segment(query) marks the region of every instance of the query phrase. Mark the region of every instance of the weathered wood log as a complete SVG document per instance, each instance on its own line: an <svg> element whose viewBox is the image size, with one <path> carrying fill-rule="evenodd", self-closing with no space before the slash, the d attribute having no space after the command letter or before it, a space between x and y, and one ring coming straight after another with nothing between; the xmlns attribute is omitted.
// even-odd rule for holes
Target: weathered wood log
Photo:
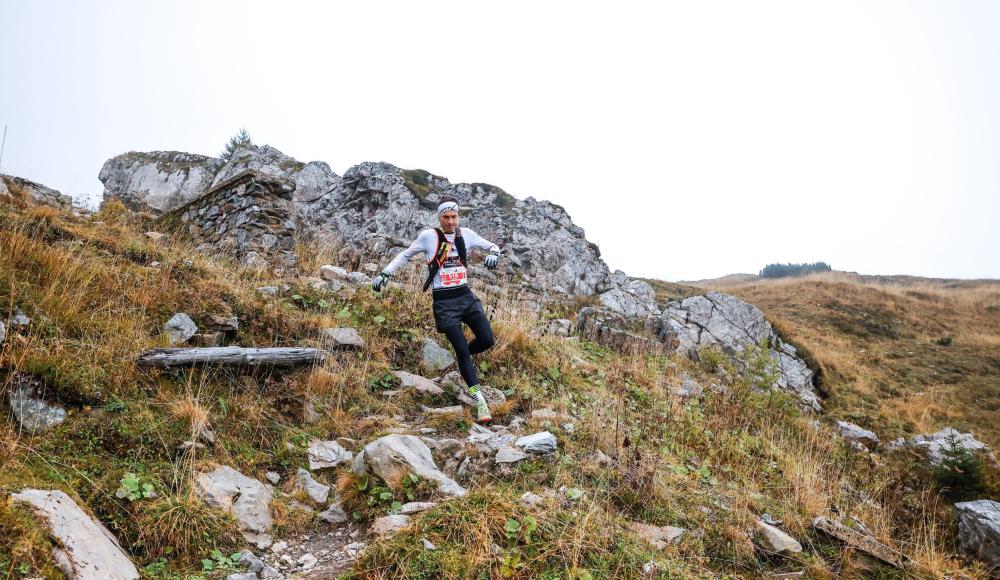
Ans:
<svg viewBox="0 0 1000 580"><path fill-rule="evenodd" d="M273 348L249 348L231 346L225 347L191 348L162 348L149 350L138 357L136 364L141 367L163 368L185 366L228 365L288 367L322 362L328 354L325 350L313 348L277 347Z"/></svg>
<svg viewBox="0 0 1000 580"><path fill-rule="evenodd" d="M824 517L817 517L813 522L814 528L842 541L852 547L891 565L904 570L912 566L912 561L904 555L886 545L879 542L874 538L834 520Z"/></svg>

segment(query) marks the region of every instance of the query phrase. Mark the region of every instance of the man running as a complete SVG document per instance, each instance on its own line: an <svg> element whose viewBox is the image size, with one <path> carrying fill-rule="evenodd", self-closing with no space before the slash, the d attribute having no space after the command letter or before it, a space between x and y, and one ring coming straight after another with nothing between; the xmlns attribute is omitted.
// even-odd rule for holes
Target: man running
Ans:
<svg viewBox="0 0 1000 580"><path fill-rule="evenodd" d="M428 276L423 289L433 286L433 309L437 331L445 334L455 351L460 372L476 402L476 421L488 424L492 419L489 407L479 387L477 373L471 355L486 351L494 345L493 333L481 302L468 286L466 249L488 250L489 254L485 259L485 266L492 271L499 262L500 248L468 228L459 228L459 205L455 199L450 198L443 201L436 210L441 228L424 229L409 247L398 254L372 282L372 289L377 293L387 284L389 279L401 266L421 252L428 256ZM466 340L461 324L467 324L476 336L471 343Z"/></svg>

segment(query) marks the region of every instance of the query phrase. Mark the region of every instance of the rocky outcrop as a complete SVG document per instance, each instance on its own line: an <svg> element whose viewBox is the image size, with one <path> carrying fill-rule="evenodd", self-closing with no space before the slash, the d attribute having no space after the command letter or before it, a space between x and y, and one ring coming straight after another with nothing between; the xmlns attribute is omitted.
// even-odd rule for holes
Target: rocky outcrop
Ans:
<svg viewBox="0 0 1000 580"><path fill-rule="evenodd" d="M990 500L982 500L964 502L955 504L955 509L958 515L959 527L958 539L961 547L984 561L991 566L1000 566L1000 503Z"/></svg>
<svg viewBox="0 0 1000 580"><path fill-rule="evenodd" d="M423 229L436 223L434 211L440 200L451 195L472 211L463 217L463 224L505 248L500 269L523 277L527 285L555 294L588 295L612 290L608 268L601 259L597 246L587 241L583 231L560 206L531 198L520 200L489 184L451 184L447 179L421 171L406 171L387 163L366 162L349 169L341 179L323 162L302 163L269 146L238 149L229 161L179 152L125 153L106 162L100 173L105 199L119 199L132 208L164 213L178 208L248 172L288 184L284 193L292 204L288 216L304 235L345 241L345 252L373 255L384 261L394 255ZM218 244L205 228L202 234L208 243Z"/></svg>
<svg viewBox="0 0 1000 580"><path fill-rule="evenodd" d="M984 443L978 440L970 433L961 433L952 427L947 427L935 433L926 435L918 435L908 440L900 438L887 445L887 450L891 451L897 449L906 447L911 448L924 455L929 465L934 466L940 465L945 457L945 451L952 445L962 448L971 453L986 455L991 458L991 463L996 461L990 454L990 448Z"/></svg>
<svg viewBox="0 0 1000 580"><path fill-rule="evenodd" d="M105 188L103 195L105 201L118 200L136 211L144 210L159 213L175 208L199 196L210 188L215 177L224 164L223 160L201 155L169 151L129 152L106 161L98 175Z"/></svg>
<svg viewBox="0 0 1000 580"><path fill-rule="evenodd" d="M857 425L849 422L837 420L835 423L836 428L840 435L857 448L873 450L878 448L880 441L876 434Z"/></svg>
<svg viewBox="0 0 1000 580"><path fill-rule="evenodd" d="M578 312L577 319L577 330L580 336L624 352L631 352L637 350L652 350L660 347L659 342L652 338L651 333L656 328L658 320L654 318L630 318L626 315L603 308L585 307Z"/></svg>
<svg viewBox="0 0 1000 580"><path fill-rule="evenodd" d="M88 516L68 495L58 490L25 489L10 496L15 502L27 504L36 515L45 522L59 546L53 549L53 557L67 578L78 580L129 580L139 578L139 572L124 552L115 537L104 525Z"/></svg>
<svg viewBox="0 0 1000 580"><path fill-rule="evenodd" d="M702 296L695 296L667 304L661 315L660 337L671 347L691 357L697 357L699 349L706 347L717 347L735 360L749 347L763 344L771 358L777 365L778 377L774 385L759 385L763 388L774 387L791 392L798 397L802 406L815 411L821 410L814 383L815 373L797 353L795 347L783 342L758 308L735 297L717 292L709 292Z"/></svg>
<svg viewBox="0 0 1000 580"><path fill-rule="evenodd" d="M72 207L72 197L33 181L10 175L0 175L0 195L5 196L23 196L37 203L65 210Z"/></svg>
<svg viewBox="0 0 1000 580"><path fill-rule="evenodd" d="M623 272L619 270L610 276L611 289L601 294L599 299L606 309L632 317L643 317L660 314L660 309L656 303L655 291L647 282L630 278Z"/></svg>

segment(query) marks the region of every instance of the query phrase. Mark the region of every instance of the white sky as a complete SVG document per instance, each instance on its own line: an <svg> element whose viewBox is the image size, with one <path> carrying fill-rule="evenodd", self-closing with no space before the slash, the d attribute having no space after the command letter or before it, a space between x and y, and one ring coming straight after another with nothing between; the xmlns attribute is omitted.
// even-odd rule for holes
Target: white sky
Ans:
<svg viewBox="0 0 1000 580"><path fill-rule="evenodd" d="M325 160L340 174L357 162L384 160L405 168L423 168L453 180L491 182L518 197L533 196L562 204L600 247L611 268L675 281L757 271L767 263L825 260L838 270L947 277L1000 277L1000 1L814 2L451 2L79 2L0 0L0 123L9 125L1 171L33 179L72 195L96 200L103 188L96 176L105 159L129 150L180 150L215 155L238 128L302 161Z"/></svg>

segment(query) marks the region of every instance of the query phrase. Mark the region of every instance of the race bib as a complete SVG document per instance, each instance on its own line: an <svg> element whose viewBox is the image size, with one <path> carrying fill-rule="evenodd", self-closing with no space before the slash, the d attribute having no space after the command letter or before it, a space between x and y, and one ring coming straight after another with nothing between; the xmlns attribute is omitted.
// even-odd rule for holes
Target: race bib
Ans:
<svg viewBox="0 0 1000 580"><path fill-rule="evenodd" d="M467 283L467 275L465 267L457 256L449 256L439 271L440 279L442 287L455 287Z"/></svg>

